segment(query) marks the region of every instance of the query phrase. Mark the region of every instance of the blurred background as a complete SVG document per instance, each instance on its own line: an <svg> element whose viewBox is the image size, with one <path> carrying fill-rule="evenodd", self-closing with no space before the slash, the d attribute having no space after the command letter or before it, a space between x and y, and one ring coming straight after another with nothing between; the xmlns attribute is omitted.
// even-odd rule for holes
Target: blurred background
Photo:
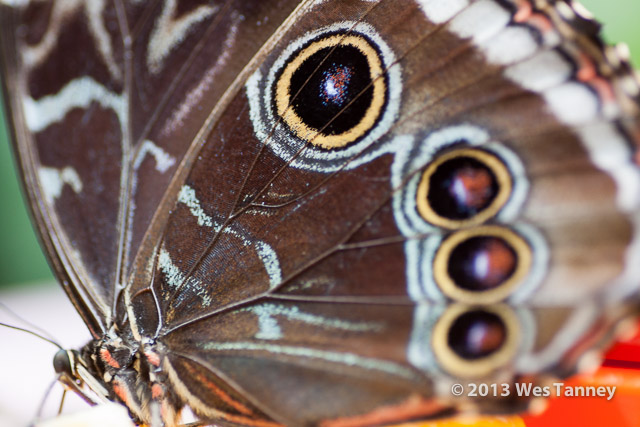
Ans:
<svg viewBox="0 0 640 427"><path fill-rule="evenodd" d="M6 121L2 120L4 113L0 110L0 302L23 318L43 327L60 339L64 347L78 348L89 339L87 330L55 281L47 265L31 226L29 217L22 198L7 137ZM32 419L48 385L54 377L51 362L56 347L25 334L0 327L0 423L0 427L25 425ZM604 24L604 36L609 43L627 42L636 64L640 67L640 0L582 0L583 4ZM60 401L60 387L55 387L56 392L49 400L50 406L46 413L50 415L55 413L55 407ZM0 320L14 324L20 322L0 306ZM70 405L78 408L87 408L84 404L78 402L76 397L76 402Z"/></svg>

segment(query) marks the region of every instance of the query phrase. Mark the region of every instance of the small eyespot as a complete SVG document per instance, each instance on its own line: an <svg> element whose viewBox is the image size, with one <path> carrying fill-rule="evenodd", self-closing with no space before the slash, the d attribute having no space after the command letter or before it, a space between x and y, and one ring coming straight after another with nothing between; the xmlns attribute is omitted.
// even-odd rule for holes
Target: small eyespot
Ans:
<svg viewBox="0 0 640 427"><path fill-rule="evenodd" d="M342 148L362 138L378 123L387 102L387 79L380 54L370 41L363 35L344 31L325 34L309 42L293 55L276 80L274 97L275 111L291 131L299 138L323 149L335 149Z"/></svg>
<svg viewBox="0 0 640 427"><path fill-rule="evenodd" d="M423 172L416 194L416 205L419 213L425 221L437 226L450 229L456 229L480 224L497 215L509 199L513 187L512 178L506 166L500 158L484 150L473 148L462 148L444 154L434 160Z"/></svg>
<svg viewBox="0 0 640 427"><path fill-rule="evenodd" d="M504 299L510 295L529 273L532 263L532 252L527 242L512 230L498 226L484 226L475 228L465 229L454 233L442 242L434 257L433 272L436 283L443 293L456 301L470 303L493 303Z"/></svg>
<svg viewBox="0 0 640 427"><path fill-rule="evenodd" d="M478 377L485 376L508 363L517 352L519 332L521 328L517 316L506 306L501 305L481 306L469 306L454 304L447 309L436 323L432 337L434 353L440 365L451 374L462 377Z"/></svg>

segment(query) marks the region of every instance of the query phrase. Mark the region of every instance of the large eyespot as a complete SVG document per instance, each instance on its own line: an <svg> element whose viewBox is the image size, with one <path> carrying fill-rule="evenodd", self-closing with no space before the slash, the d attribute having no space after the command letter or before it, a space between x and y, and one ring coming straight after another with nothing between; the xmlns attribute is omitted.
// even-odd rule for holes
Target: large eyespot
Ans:
<svg viewBox="0 0 640 427"><path fill-rule="evenodd" d="M532 254L530 246L521 236L509 229L497 226L484 226L459 231L446 238L441 244L435 255L433 263L433 272L436 283L443 293L456 301L479 304L492 303L502 300L512 293L517 286L524 281L532 266Z"/></svg>
<svg viewBox="0 0 640 427"><path fill-rule="evenodd" d="M513 187L511 176L505 164L495 155L483 150L474 148L464 148L445 153L436 159L423 171L416 195L416 208L425 221L437 226L452 229L467 227L480 224L497 215L500 210L508 201Z"/></svg>
<svg viewBox="0 0 640 427"><path fill-rule="evenodd" d="M292 167L323 173L356 168L384 154L406 148L406 136L399 136L388 132L398 116L402 97L402 68L392 49L375 27L365 22L343 21L311 31L292 41L287 39L286 45L275 59L269 55L247 81L246 92L250 109L249 113L256 137L276 155Z"/></svg>
<svg viewBox="0 0 640 427"><path fill-rule="evenodd" d="M380 117L387 98L387 83L380 54L363 35L345 32L324 35L317 39L312 40L298 52L290 60L276 81L274 98L277 114L298 137L324 149L341 148L361 138L376 124Z"/></svg>
<svg viewBox="0 0 640 427"><path fill-rule="evenodd" d="M516 354L519 343L519 332L521 328L517 316L506 306L501 305L489 306L475 306L453 305L445 311L435 325L432 337L434 353L439 364L450 374L462 377L480 377L485 376L509 363Z"/></svg>

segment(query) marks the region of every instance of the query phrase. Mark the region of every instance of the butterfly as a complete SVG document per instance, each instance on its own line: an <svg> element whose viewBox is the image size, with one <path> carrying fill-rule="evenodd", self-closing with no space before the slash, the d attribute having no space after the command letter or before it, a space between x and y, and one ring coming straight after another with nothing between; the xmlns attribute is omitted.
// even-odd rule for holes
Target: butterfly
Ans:
<svg viewBox="0 0 640 427"><path fill-rule="evenodd" d="M186 406L204 423L257 426L296 425L376 425L446 416L472 409L485 413L525 411L531 399L513 394L477 398L451 393L462 380L514 386L572 374L591 352L603 349L615 336L616 325L638 311L639 248L637 227L640 197L638 81L623 52L601 44L596 25L570 2L510 0L314 1L275 0L163 2L77 0L50 2L6 2L0 5L2 75L11 113L15 148L35 223L57 278L94 338L82 350L60 352L53 361L63 383L87 398L122 402L136 421L154 425L175 425Z"/></svg>

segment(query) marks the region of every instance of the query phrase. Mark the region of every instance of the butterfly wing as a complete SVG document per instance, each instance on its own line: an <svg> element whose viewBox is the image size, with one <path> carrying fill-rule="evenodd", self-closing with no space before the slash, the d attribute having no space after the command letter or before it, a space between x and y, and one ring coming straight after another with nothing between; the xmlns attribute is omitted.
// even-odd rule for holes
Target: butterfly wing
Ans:
<svg viewBox="0 0 640 427"><path fill-rule="evenodd" d="M47 55L55 48L49 43L34 44L24 58L19 54L18 25L30 16L45 17L55 14L51 5L41 5L40 9L27 14L3 5L1 14L3 35L2 42L3 80L14 124L13 130L17 153L33 215L52 265L65 289L94 335L98 335L107 328L105 321L110 313L109 302L112 298L117 250L118 221L119 181L121 161L121 135L115 108L92 101L99 85L105 93L112 93L93 79L78 80L78 85L61 92L67 81L63 79L45 78L29 79L28 67L42 67L41 75L57 76L72 70L60 66L64 56L58 52L58 61L52 61L54 69L48 68ZM101 157L107 162L89 162L90 152L82 148L88 140L95 143L96 148L110 154ZM87 61L87 72L102 69L103 62L94 57L92 61ZM82 108L83 100L72 92L87 94L83 103L92 104L85 117ZM98 140L92 137L91 129L106 131L105 137ZM67 32L62 49L67 49L74 32ZM102 74L105 84L114 85L111 74ZM61 94L57 102L50 96L56 93ZM59 21L54 36L61 32ZM85 40L91 40L84 30ZM83 73L78 72L75 77L81 77ZM75 32L80 25L76 21ZM68 129L76 129L72 135Z"/></svg>
<svg viewBox="0 0 640 427"><path fill-rule="evenodd" d="M34 218L43 244L58 278L95 337L101 336L114 321L116 299L127 280L132 262L173 174L223 92L248 60L296 5L294 1L248 2L233 7L227 2L160 3L59 1L15 6L1 5L3 81L12 118L17 156ZM261 22L266 9L275 9L269 22Z"/></svg>
<svg viewBox="0 0 640 427"><path fill-rule="evenodd" d="M128 292L133 313L149 312L156 294L158 317L135 318L141 330L158 332L168 349L167 368L180 391L199 383L199 393L183 395L195 411L209 419L217 416L202 396L217 394L197 377L234 389L265 413L286 424L347 423L362 425L432 416L470 404L451 395L449 386L462 380L507 382L572 372L587 349L599 349L611 338L611 327L634 310L634 299L622 300L637 291L636 233L638 169L633 160L639 115L632 87L638 87L627 66L610 50L604 53L583 19L560 4L541 10L528 5L484 1L448 3L420 2L403 7L384 2L308 2L286 21L273 44L268 44L226 94L230 98L181 184L156 257L152 287L133 287ZM500 399L471 400L486 412L520 410L529 403L511 394ZM464 195L456 208L450 208L458 181Z"/></svg>
<svg viewBox="0 0 640 427"><path fill-rule="evenodd" d="M205 419L253 425L326 423L364 425L447 414L473 404L488 412L521 410L529 403L512 395L494 399L453 399L449 385L462 380L506 382L572 372L585 352L609 341L613 325L633 311L638 278L636 232L638 170L634 162L638 125L637 83L625 61L601 46L586 21L563 1L536 8L528 2L422 0L414 3L318 1L194 2L34 3L23 9L0 6L3 76L13 118L18 157L34 215L47 251L63 286L97 338L114 324L137 339L156 338L166 351L163 366L173 393Z"/></svg>

